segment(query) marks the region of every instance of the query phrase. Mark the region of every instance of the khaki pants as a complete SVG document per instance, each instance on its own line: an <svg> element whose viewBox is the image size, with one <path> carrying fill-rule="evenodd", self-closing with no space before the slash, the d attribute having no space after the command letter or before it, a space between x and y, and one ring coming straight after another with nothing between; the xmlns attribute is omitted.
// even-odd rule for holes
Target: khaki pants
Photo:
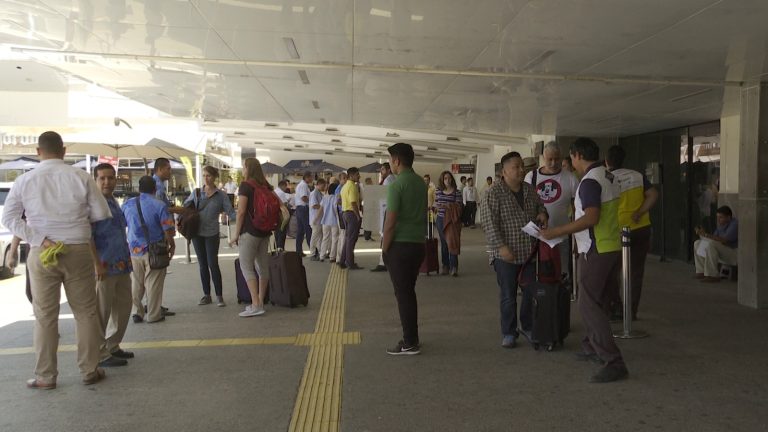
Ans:
<svg viewBox="0 0 768 432"><path fill-rule="evenodd" d="M337 263L341 263L341 257L344 246L346 229L339 229L338 234L339 232L337 239L336 238L337 246L337 253L335 259Z"/></svg>
<svg viewBox="0 0 768 432"><path fill-rule="evenodd" d="M737 265L738 256L737 255L737 249L731 248L719 242L712 240L708 241L709 246L705 250L705 256L701 257L698 253L701 240L697 240L694 244L694 252L696 273L702 273L708 277L719 277L718 264L721 262L728 265Z"/></svg>
<svg viewBox="0 0 768 432"><path fill-rule="evenodd" d="M131 276L132 282L132 286L133 304L136 310L134 313L143 318L145 314L142 302L143 298L146 292L147 298L147 322L153 322L158 321L163 317L161 309L164 281L166 274L167 268L161 269L150 269L149 262L149 254L141 256L132 256L131 259L133 268L133 272Z"/></svg>
<svg viewBox="0 0 768 432"><path fill-rule="evenodd" d="M339 228L334 225L322 225L322 231L321 258L327 256L331 259L336 260L337 253L338 237Z"/></svg>
<svg viewBox="0 0 768 432"><path fill-rule="evenodd" d="M34 331L34 344L36 355L35 376L42 383L55 383L58 374L57 365L57 353L59 342L58 322L60 307L61 286L63 283L67 299L76 321L77 357L78 366L83 379L90 379L95 375L99 359L99 347L103 337L99 322L95 286L95 272L89 244L80 244L76 245L66 245L64 253L58 257L58 265L44 268L40 260L41 247L31 247L28 262L33 298L33 307L36 319Z"/></svg>
<svg viewBox="0 0 768 432"><path fill-rule="evenodd" d="M113 352L117 351L126 331L131 312L132 302L132 286L130 274L106 276L103 280L96 283L96 292L97 296L101 329L105 336L105 340L101 348L101 360L110 357Z"/></svg>
<svg viewBox="0 0 768 432"><path fill-rule="evenodd" d="M312 235L310 243L310 255L322 255L321 251L320 251L322 243L323 237L323 226L320 224L310 226L312 227Z"/></svg>

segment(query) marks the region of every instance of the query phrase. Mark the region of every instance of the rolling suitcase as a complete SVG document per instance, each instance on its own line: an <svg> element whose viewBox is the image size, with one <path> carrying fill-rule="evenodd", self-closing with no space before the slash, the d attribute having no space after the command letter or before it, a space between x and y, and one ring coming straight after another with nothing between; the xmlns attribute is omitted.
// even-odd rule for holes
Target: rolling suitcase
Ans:
<svg viewBox="0 0 768 432"><path fill-rule="evenodd" d="M566 282L562 280L560 269L560 259L558 247L551 248L545 243L536 240L533 252L526 262L523 267L530 264L534 256L537 256L536 265L535 280L525 287L532 294L533 308L533 324L530 337L533 347L537 350L542 347L551 352L558 344L562 345L570 330L570 305L571 295Z"/></svg>
<svg viewBox="0 0 768 432"><path fill-rule="evenodd" d="M428 212L427 235L425 242L425 254L424 259L421 264L419 272L428 274L431 272L439 273L438 248L438 240L433 235L433 224L431 212Z"/></svg>
<svg viewBox="0 0 768 432"><path fill-rule="evenodd" d="M308 306L309 293L305 269L302 263L301 258L296 252L288 251L277 251L271 255L270 260L269 297L272 305L284 306L293 308L299 305Z"/></svg>

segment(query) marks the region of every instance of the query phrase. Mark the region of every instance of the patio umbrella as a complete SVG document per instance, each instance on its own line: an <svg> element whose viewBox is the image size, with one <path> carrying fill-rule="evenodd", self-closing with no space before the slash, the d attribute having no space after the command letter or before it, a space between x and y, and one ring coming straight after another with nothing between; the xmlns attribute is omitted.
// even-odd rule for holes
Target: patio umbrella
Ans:
<svg viewBox="0 0 768 432"><path fill-rule="evenodd" d="M290 172L290 170L284 168L278 165L268 162L260 164L265 175L286 174Z"/></svg>
<svg viewBox="0 0 768 432"><path fill-rule="evenodd" d="M39 164L39 161L30 158L23 157L10 161L0 164L0 170L20 170L25 171L33 169Z"/></svg>
<svg viewBox="0 0 768 432"><path fill-rule="evenodd" d="M312 168L312 171L319 172L328 172L337 173L344 172L346 169L337 165L333 164L324 161Z"/></svg>
<svg viewBox="0 0 768 432"><path fill-rule="evenodd" d="M382 165L382 164L378 162L374 162L372 163L359 168L360 173L377 173L379 172Z"/></svg>
<svg viewBox="0 0 768 432"><path fill-rule="evenodd" d="M76 168L86 169L87 167L87 160L85 159L80 161L73 164L72 166ZM92 159L91 162L91 168L94 168L99 164L97 159Z"/></svg>

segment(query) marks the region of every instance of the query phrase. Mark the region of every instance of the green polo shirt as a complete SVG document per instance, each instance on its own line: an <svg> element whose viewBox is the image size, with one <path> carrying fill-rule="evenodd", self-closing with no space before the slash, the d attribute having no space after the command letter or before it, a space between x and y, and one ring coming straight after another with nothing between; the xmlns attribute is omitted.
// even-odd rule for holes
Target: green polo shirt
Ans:
<svg viewBox="0 0 768 432"><path fill-rule="evenodd" d="M394 242L424 243L425 239L427 218L427 187L422 178L411 169L404 169L397 177L395 181L388 186L387 207L387 212L396 212L397 216L394 238Z"/></svg>

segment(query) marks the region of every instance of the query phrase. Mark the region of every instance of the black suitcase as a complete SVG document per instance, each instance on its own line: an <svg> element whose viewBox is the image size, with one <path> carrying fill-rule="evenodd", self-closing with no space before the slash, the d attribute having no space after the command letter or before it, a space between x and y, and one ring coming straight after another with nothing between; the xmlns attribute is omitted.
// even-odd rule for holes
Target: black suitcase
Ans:
<svg viewBox="0 0 768 432"><path fill-rule="evenodd" d="M535 280L525 287L531 294L533 305L533 323L531 331L531 342L536 350L543 348L551 352L558 344L562 346L570 331L570 311L571 295L567 281L551 282L544 282L540 280L539 267L537 258L536 265ZM534 251L524 265L529 265L534 255L538 256L539 246L535 241Z"/></svg>
<svg viewBox="0 0 768 432"><path fill-rule="evenodd" d="M272 305L291 307L295 307L298 305L308 306L308 300L310 296L307 283L306 272L300 257L296 252L290 251L279 251L272 254L270 258L269 298Z"/></svg>

